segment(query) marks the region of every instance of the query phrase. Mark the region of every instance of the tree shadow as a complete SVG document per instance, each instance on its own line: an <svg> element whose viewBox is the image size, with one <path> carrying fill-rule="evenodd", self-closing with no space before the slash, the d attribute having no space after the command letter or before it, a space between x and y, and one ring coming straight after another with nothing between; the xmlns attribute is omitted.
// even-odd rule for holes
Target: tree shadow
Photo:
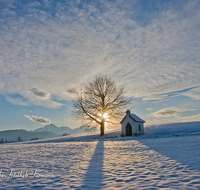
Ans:
<svg viewBox="0 0 200 190"><path fill-rule="evenodd" d="M83 185L79 187L81 188L79 189L88 189L86 190L93 189L98 190L102 189L103 185L102 183L103 179L103 165L104 147L104 141L98 141L95 151L89 165L88 170L83 181Z"/></svg>
<svg viewBox="0 0 200 190"><path fill-rule="evenodd" d="M186 138L180 137L165 138L149 139L139 140L137 141L149 147L149 149L154 150L165 156L185 165L191 170L191 169L200 172L200 165L198 164L200 159L200 150L199 152L200 146L200 139L198 136L196 136Z"/></svg>

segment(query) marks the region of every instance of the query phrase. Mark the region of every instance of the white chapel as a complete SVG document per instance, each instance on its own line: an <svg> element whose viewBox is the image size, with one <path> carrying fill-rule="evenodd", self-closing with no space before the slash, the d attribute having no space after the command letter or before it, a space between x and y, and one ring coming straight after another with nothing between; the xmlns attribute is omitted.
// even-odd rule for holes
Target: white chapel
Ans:
<svg viewBox="0 0 200 190"><path fill-rule="evenodd" d="M125 136L140 135L144 133L144 125L142 125L146 122L137 116L137 115L130 113L130 110L127 110L126 113L125 117L124 117L120 123L122 128L122 135Z"/></svg>

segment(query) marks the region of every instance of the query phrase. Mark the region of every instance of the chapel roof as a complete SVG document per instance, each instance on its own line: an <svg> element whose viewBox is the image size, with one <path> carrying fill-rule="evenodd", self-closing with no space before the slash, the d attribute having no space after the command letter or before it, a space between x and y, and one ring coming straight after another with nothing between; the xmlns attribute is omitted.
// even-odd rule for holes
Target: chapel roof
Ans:
<svg viewBox="0 0 200 190"><path fill-rule="evenodd" d="M144 123L145 121L141 119L141 118L134 114L130 114L130 118L131 116L135 121Z"/></svg>
<svg viewBox="0 0 200 190"><path fill-rule="evenodd" d="M125 117L124 117L120 123L120 124L124 122L123 121L127 118L126 117L128 114L130 118L136 122L145 123L145 121L141 119L141 118L134 114L133 114L129 112L131 111L127 110Z"/></svg>

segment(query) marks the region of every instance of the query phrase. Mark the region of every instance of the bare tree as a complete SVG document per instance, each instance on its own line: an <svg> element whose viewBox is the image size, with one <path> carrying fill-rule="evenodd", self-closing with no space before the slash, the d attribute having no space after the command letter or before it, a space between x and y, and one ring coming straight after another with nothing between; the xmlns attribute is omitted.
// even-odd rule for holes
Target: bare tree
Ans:
<svg viewBox="0 0 200 190"><path fill-rule="evenodd" d="M18 141L22 141L21 137L19 135L17 139Z"/></svg>
<svg viewBox="0 0 200 190"><path fill-rule="evenodd" d="M96 126L100 126L100 136L104 136L104 131L105 123L112 125L116 124L122 117L125 111L130 105L130 99L128 99L123 96L124 92L124 89L122 88L117 89L115 82L111 80L112 79L106 76L96 76L92 81L85 85L83 89L78 93L76 98L73 102L73 108L72 115L73 115L75 119L82 119L86 121L91 124L96 124Z"/></svg>

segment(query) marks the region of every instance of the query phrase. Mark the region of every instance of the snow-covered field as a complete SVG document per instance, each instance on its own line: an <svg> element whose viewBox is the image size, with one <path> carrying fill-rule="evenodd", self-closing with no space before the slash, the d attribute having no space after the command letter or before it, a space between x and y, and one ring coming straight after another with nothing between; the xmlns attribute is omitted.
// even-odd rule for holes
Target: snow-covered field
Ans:
<svg viewBox="0 0 200 190"><path fill-rule="evenodd" d="M200 134L200 122L195 123L175 124L156 126L152 126L150 130L144 135L137 137L128 137L104 140L94 135L89 140L96 138L96 141L82 141L88 139L89 135L85 136L68 137L68 141L64 142L59 142L59 140L54 139L48 142L44 143L45 141L38 143L29 144L30 142L3 144L0 145L1 160L0 165L1 172L0 177L1 189L200 189ZM110 137L117 134L117 133L110 133ZM63 137L58 139L64 141ZM22 172L18 176L17 172ZM10 169L14 170L11 173ZM54 141L54 143L49 142Z"/></svg>

